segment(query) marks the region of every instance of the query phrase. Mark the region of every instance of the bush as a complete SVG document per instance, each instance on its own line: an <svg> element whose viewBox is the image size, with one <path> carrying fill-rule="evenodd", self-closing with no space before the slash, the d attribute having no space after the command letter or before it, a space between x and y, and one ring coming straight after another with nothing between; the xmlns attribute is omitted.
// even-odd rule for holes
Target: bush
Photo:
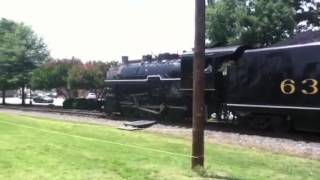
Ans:
<svg viewBox="0 0 320 180"><path fill-rule="evenodd" d="M74 99L66 99L63 103L63 108L66 109L72 109L73 107L73 103Z"/></svg>
<svg viewBox="0 0 320 180"><path fill-rule="evenodd" d="M73 102L73 108L76 109L92 110L93 110L97 109L98 101L93 99L85 99L81 98L83 99L75 99Z"/></svg>
<svg viewBox="0 0 320 180"><path fill-rule="evenodd" d="M63 108L68 109L74 109L91 110L97 110L101 108L101 102L95 99L88 99L80 98L78 99L69 99L65 100L63 104Z"/></svg>

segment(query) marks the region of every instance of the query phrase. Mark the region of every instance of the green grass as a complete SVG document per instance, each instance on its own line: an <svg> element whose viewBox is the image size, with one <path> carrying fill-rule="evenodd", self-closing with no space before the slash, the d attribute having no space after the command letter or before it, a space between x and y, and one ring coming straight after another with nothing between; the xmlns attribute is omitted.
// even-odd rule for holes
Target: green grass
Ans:
<svg viewBox="0 0 320 180"><path fill-rule="evenodd" d="M228 179L301 179L320 179L320 162L318 161L275 154L252 150L212 144L206 144L205 155L205 169L196 174L190 170L190 154L191 146L188 140L169 136L140 132L127 132L104 126L100 126L53 121L46 119L17 116L19 115L0 114L0 179L15 179L19 180L42 179L140 179L200 179L205 178Z"/></svg>

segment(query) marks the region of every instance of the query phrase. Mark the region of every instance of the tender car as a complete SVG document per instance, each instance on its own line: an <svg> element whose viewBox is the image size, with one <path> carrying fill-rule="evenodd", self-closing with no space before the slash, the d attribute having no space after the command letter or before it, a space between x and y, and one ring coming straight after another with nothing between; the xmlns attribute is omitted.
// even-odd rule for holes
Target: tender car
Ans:
<svg viewBox="0 0 320 180"><path fill-rule="evenodd" d="M48 96L38 96L34 98L33 97L33 101L36 103L53 103L54 100L52 100L54 99Z"/></svg>

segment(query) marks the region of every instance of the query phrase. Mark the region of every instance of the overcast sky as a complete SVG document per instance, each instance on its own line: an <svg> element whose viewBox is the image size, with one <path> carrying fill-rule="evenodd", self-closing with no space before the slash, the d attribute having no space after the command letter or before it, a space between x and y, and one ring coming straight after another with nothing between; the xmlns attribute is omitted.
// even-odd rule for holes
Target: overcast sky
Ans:
<svg viewBox="0 0 320 180"><path fill-rule="evenodd" d="M86 60L119 60L121 55L128 55L130 59L142 57L141 55L149 53L157 54L160 52L181 52L184 50L189 50L193 47L194 29L194 0L0 0L0 16L30 25L37 34L44 38L51 52L51 56L55 58L69 58L73 56Z"/></svg>

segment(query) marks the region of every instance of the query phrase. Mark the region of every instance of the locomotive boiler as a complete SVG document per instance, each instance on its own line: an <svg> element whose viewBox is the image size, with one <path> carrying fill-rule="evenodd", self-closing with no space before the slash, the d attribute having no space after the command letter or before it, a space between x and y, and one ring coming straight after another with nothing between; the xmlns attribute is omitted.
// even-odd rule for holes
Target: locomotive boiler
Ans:
<svg viewBox="0 0 320 180"><path fill-rule="evenodd" d="M123 57L122 64L111 68L107 73L107 77L105 81L107 86L106 100L106 104L105 108L107 113L116 113L136 115L142 114L154 117L168 117L169 114L174 111L171 115L184 114L186 111L186 107L180 89L180 79L181 81L180 69L181 61L179 56L175 54L160 54L157 58L153 58L150 56L144 56L142 60L128 61L128 57Z"/></svg>

